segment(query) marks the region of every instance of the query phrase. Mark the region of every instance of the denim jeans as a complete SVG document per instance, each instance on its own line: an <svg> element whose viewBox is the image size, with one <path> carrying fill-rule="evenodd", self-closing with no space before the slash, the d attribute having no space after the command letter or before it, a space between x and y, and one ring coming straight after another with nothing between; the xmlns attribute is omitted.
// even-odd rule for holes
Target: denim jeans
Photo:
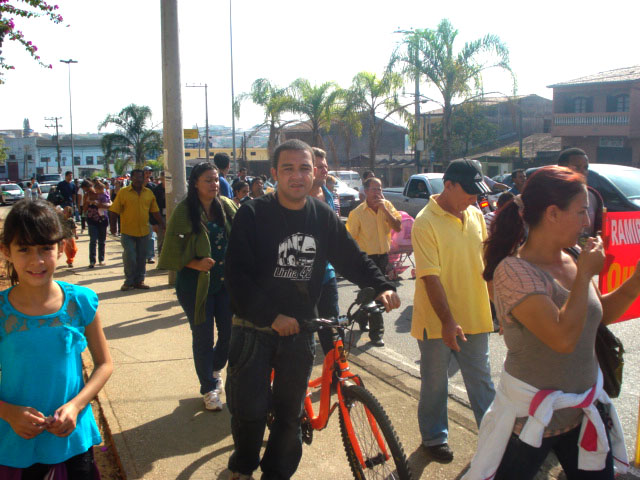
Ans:
<svg viewBox="0 0 640 480"><path fill-rule="evenodd" d="M475 418L478 426L484 414L495 397L495 390L490 374L488 343L488 333L466 335L467 343L458 339L461 352L456 352L447 347L441 339L426 339L418 342L421 356L420 362L421 384L420 397L418 407L418 421L423 445L428 446L440 445L448 441L448 419L447 410L448 388L448 371L450 359L454 356L460 367L467 393Z"/></svg>
<svg viewBox="0 0 640 480"><path fill-rule="evenodd" d="M613 458L611 450L607 453L605 468L599 471L587 471L578 469L578 446L581 427L580 425L568 432L555 436L543 438L541 446L537 448L529 445L520 440L517 435L512 434L494 480L506 480L516 478L520 480L533 479L536 475L551 450L555 453L563 469L568 480L614 480ZM609 440L608 415L607 407L598 403L598 410L604 422Z"/></svg>
<svg viewBox="0 0 640 480"><path fill-rule="evenodd" d="M121 234L121 244L123 248L123 259L126 285L135 285L144 281L146 270L146 259L149 237L149 235L139 237Z"/></svg>
<svg viewBox="0 0 640 480"><path fill-rule="evenodd" d="M98 250L98 258L101 263L105 260L105 246L108 223L102 224L88 224L89 239L89 258L90 264L96 264L96 246Z"/></svg>
<svg viewBox="0 0 640 480"><path fill-rule="evenodd" d="M339 311L337 282L335 277L328 281L322 286L321 295L317 307L319 317L330 319L339 315ZM326 355L333 347L333 337L335 330L331 328L320 328L318 331L318 337L324 354ZM338 330L339 334L344 338L344 330Z"/></svg>
<svg viewBox="0 0 640 480"><path fill-rule="evenodd" d="M194 324L196 291L176 291L178 300L186 314L191 328L192 336L192 348L195 367L200 384L200 393L204 394L213 390L218 387L213 378L213 372L223 369L227 362L231 332L231 315L229 295L224 287L220 291L207 297L205 309L205 321L199 325ZM217 340L214 346L214 320L217 331Z"/></svg>
<svg viewBox="0 0 640 480"><path fill-rule="evenodd" d="M146 259L153 259L155 255L156 235L156 234L153 230L153 226L149 224L150 232L148 243Z"/></svg>
<svg viewBox="0 0 640 480"><path fill-rule="evenodd" d="M312 368L315 346L312 334L308 332L283 337L249 328L234 326L232 330L226 385L226 395L231 418L231 428L235 449L227 465L232 472L251 474L260 465L263 473L262 480L289 479L295 472L302 456L301 419L304 398ZM274 412L274 422L271 426L266 448L260 462L260 451L269 410ZM273 368L275 374L272 388L270 388L270 376Z"/></svg>

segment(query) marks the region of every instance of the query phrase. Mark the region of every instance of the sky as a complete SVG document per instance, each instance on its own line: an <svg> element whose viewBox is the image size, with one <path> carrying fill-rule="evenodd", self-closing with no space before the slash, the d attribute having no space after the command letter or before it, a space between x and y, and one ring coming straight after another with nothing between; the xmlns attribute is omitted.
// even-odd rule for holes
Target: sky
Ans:
<svg viewBox="0 0 640 480"><path fill-rule="evenodd" d="M552 99L548 85L599 72L640 64L636 25L640 6L638 0L610 0L606 2L563 0L527 2L501 0L436 2L421 0L324 0L318 3L301 0L232 0L234 85L236 95L249 91L254 80L263 77L282 87L301 77L318 84L331 80L347 88L356 72L365 71L381 74L401 36L394 31L415 28L433 28L446 17L459 32L454 49L461 49L465 42L477 39L489 33L497 35L509 48L511 66L517 77L517 94L536 94ZM73 133L95 133L103 119L132 103L151 107L154 126L162 123L161 35L160 0L50 0L58 4L64 22L57 26L43 18L16 21L18 27L38 48L43 61L53 65L52 69L41 68L16 42L4 42L2 55L15 69L4 74L5 85L0 85L0 129L20 129L26 117L35 131L54 133L45 117L61 117L61 132L69 132L69 68L58 60L71 58L79 62L71 66ZM186 88L187 84L208 84L209 125L231 125L229 0L178 0L179 15L183 124L186 129L205 124L204 88ZM494 69L484 74L484 91L512 93L511 76ZM248 129L264 120L262 110L246 100L235 126ZM437 99L437 92L426 83L420 88L426 95ZM428 110L438 108L434 102L421 107ZM407 92L414 89L407 81Z"/></svg>

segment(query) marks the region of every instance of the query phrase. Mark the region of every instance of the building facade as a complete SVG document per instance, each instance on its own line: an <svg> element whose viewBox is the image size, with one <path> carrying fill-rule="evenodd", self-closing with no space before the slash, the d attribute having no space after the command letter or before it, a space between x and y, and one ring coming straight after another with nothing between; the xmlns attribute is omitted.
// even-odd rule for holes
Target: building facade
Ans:
<svg viewBox="0 0 640 480"><path fill-rule="evenodd" d="M640 166L640 66L633 66L604 72L548 86L553 89L553 123L551 132L553 136L560 137L562 148L577 147L585 151L592 162Z"/></svg>

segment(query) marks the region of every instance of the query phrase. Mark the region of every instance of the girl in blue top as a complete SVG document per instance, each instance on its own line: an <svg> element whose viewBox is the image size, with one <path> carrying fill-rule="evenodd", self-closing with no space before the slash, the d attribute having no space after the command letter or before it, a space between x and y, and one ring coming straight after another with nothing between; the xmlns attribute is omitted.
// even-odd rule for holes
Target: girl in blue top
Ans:
<svg viewBox="0 0 640 480"><path fill-rule="evenodd" d="M0 478L41 479L48 475L56 479L94 479L97 474L92 449L101 439L89 402L94 398L112 373L113 366L97 310L98 296L87 288L53 280L56 263L62 253L63 227L52 205L42 200L17 202L5 219L0 246L7 261L13 287L0 293ZM86 385L83 379L81 353L88 345L95 367Z"/></svg>

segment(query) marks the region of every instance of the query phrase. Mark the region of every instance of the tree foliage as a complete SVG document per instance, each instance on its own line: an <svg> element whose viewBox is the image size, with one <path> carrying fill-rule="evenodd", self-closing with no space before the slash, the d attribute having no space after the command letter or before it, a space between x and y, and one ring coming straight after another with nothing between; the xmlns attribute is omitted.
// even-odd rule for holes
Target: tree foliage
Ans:
<svg viewBox="0 0 640 480"><path fill-rule="evenodd" d="M6 160L8 157L8 153L9 148L5 146L5 142L3 138L0 137L0 164L4 165Z"/></svg>
<svg viewBox="0 0 640 480"><path fill-rule="evenodd" d="M510 73L515 87L515 78L510 66L508 48L496 35L488 34L480 39L465 43L461 50L454 52L454 45L458 32L447 19L443 19L436 29L418 29L403 32L404 36L392 55L389 65L389 69L396 69L405 76L414 80L423 76L427 81L435 86L440 93L441 99L433 100L443 108L442 129L442 158L445 163L449 161L451 156L452 115L454 106L470 101L481 95L483 90L482 73L489 68L500 68Z"/></svg>
<svg viewBox="0 0 640 480"><path fill-rule="evenodd" d="M38 17L44 17L56 24L60 24L63 20L62 16L57 13L58 5L50 5L42 0L0 0L0 84L4 83L2 70L12 70L16 67L9 63L8 64L2 54L2 47L5 39L17 42L22 45L37 63L46 68L52 68L52 64L45 64L37 53L38 49L31 41L26 39L22 31L17 28L16 21L30 19Z"/></svg>
<svg viewBox="0 0 640 480"><path fill-rule="evenodd" d="M299 78L292 83L291 88L292 94L294 99L293 112L300 114L309 121L312 134L312 146L324 147L321 135L321 130L328 131L331 125L331 120L339 108L338 101L340 99L342 92L334 82L326 82L319 85L312 85L307 79Z"/></svg>
<svg viewBox="0 0 640 480"><path fill-rule="evenodd" d="M101 142L106 162L112 159L125 158L131 158L137 167L143 167L148 156L159 154L163 147L161 133L152 129L151 122L151 111L149 107L132 104L122 109L117 115L109 114L98 127L99 130L111 126L116 126L116 132L105 134Z"/></svg>

